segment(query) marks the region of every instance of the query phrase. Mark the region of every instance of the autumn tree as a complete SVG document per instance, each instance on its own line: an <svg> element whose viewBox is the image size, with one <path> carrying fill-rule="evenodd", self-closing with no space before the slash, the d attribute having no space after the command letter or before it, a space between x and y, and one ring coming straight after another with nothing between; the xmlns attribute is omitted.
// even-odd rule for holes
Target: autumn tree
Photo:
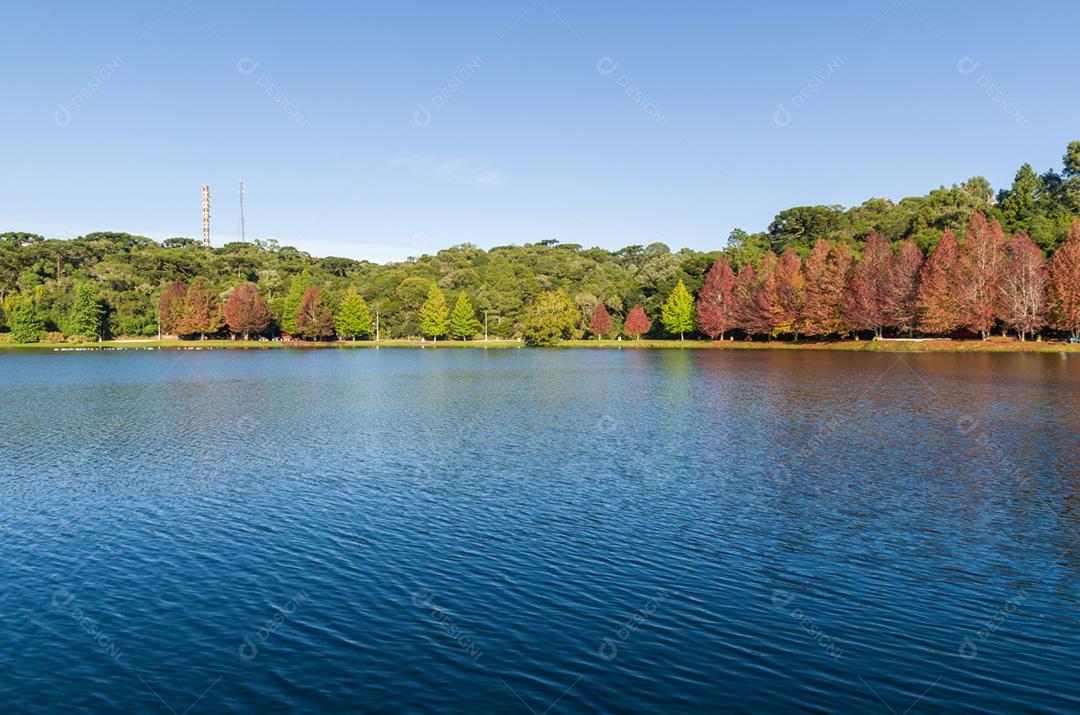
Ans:
<svg viewBox="0 0 1080 715"><path fill-rule="evenodd" d="M331 337L334 333L334 323L331 311L325 304L320 289L313 285L307 288L302 296L296 319L295 334L304 339L315 340Z"/></svg>
<svg viewBox="0 0 1080 715"><path fill-rule="evenodd" d="M918 327L920 331L932 334L950 334L963 326L965 313L958 294L957 280L960 272L960 261L959 248L954 234L947 230L930 256L926 261L920 275L917 297L919 317Z"/></svg>
<svg viewBox="0 0 1080 715"><path fill-rule="evenodd" d="M73 334L95 339L100 339L104 333L106 309L105 304L95 285L87 280L76 285L70 321L70 329Z"/></svg>
<svg viewBox="0 0 1080 715"><path fill-rule="evenodd" d="M772 337L778 326L781 312L778 302L777 284L775 267L777 262L776 256L772 251L768 251L762 259L759 269L759 280L753 299L754 308L750 313L750 321L747 327L752 334Z"/></svg>
<svg viewBox="0 0 1080 715"><path fill-rule="evenodd" d="M667 333L680 334L680 340L684 340L684 333L693 331L695 327L694 320L694 300L681 279L662 306L661 319Z"/></svg>
<svg viewBox="0 0 1080 715"><path fill-rule="evenodd" d="M844 328L843 313L843 303L852 261L851 253L845 243L839 243L830 247L825 239L817 241L806 263L806 297L803 318L803 332L809 335L827 335L840 332Z"/></svg>
<svg viewBox="0 0 1080 715"><path fill-rule="evenodd" d="M792 248L788 248L781 255L776 267L776 295L775 302L777 307L774 330L777 334L790 333L797 342L802 314L805 289L805 277L803 273L802 261Z"/></svg>
<svg viewBox="0 0 1080 715"><path fill-rule="evenodd" d="M872 230L864 245L862 257L854 267L852 282L857 278L866 287L854 289L856 294L865 291L865 298L861 301L863 305L859 312L863 320L858 322L866 326L858 330L873 329L876 337L881 337L891 309L891 300L890 283L893 254L887 238L880 231ZM852 305L849 298L848 308ZM852 290L849 283L849 295Z"/></svg>
<svg viewBox="0 0 1080 715"><path fill-rule="evenodd" d="M449 327L451 336L462 340L475 336L481 326L475 315L475 311L466 294L462 290L451 313Z"/></svg>
<svg viewBox="0 0 1080 715"><path fill-rule="evenodd" d="M224 316L229 330L234 334L242 335L244 340L248 340L252 333L259 334L268 328L272 319L271 314L266 302L261 295L255 284L248 282L236 286L230 293L224 307Z"/></svg>
<svg viewBox="0 0 1080 715"><path fill-rule="evenodd" d="M183 304L187 294L188 286L184 281L178 279L171 284L161 294L158 301L158 310L160 329L164 334L178 334L177 327L183 311Z"/></svg>
<svg viewBox="0 0 1080 715"><path fill-rule="evenodd" d="M885 322L901 332L911 333L918 324L918 302L917 298L920 273L924 262L923 253L914 240L908 239L902 243L890 262L885 289Z"/></svg>
<svg viewBox="0 0 1080 715"><path fill-rule="evenodd" d="M705 278L704 284L698 294L696 306L696 316L699 329L712 339L723 339L725 333L733 327L732 308L732 291L734 283L734 275L729 261L725 258L715 261Z"/></svg>
<svg viewBox="0 0 1080 715"><path fill-rule="evenodd" d="M735 279L732 292L732 314L733 326L745 332L748 338L753 335L758 323L758 304L757 300L758 282L754 265L747 263L740 269Z"/></svg>
<svg viewBox="0 0 1080 715"><path fill-rule="evenodd" d="M419 327L422 334L432 338L437 342L438 336L447 334L449 310L443 293L436 285L432 285L429 289L426 300L419 310Z"/></svg>
<svg viewBox="0 0 1080 715"><path fill-rule="evenodd" d="M225 323L220 300L203 280L196 280L187 290L181 305L180 314L176 324L176 332L181 335L191 335L198 334L201 339L205 339L206 335L217 333L224 327Z"/></svg>
<svg viewBox="0 0 1080 715"><path fill-rule="evenodd" d="M335 326L337 334L341 337L355 341L359 337L370 335L372 331L372 318L367 303L357 290L355 285L350 285L343 296L337 313L335 317Z"/></svg>
<svg viewBox="0 0 1080 715"><path fill-rule="evenodd" d="M872 329L879 335L881 316L880 305L875 301L869 282L862 272L856 271L852 276L845 290L842 309L842 321L845 330L857 333Z"/></svg>
<svg viewBox="0 0 1080 715"><path fill-rule="evenodd" d="M652 325L643 308L639 305L635 305L628 314L623 327L623 333L629 337L639 339L642 334L648 333L651 329Z"/></svg>
<svg viewBox="0 0 1080 715"><path fill-rule="evenodd" d="M599 340L604 336L611 332L613 323L611 316L603 302L598 300L592 314L590 321L589 329Z"/></svg>
<svg viewBox="0 0 1080 715"><path fill-rule="evenodd" d="M983 340L987 339L998 318L1000 303L1000 286L1005 257L1006 241L1002 228L996 220L989 223L983 213L975 213L970 219L965 242L961 252L960 274L954 277L960 281L959 287L963 303L965 327L980 334Z"/></svg>
<svg viewBox="0 0 1080 715"><path fill-rule="evenodd" d="M532 306L525 322L524 339L531 346L545 346L554 344L560 340L568 337L577 327L579 316L578 309L563 291L544 291Z"/></svg>
<svg viewBox="0 0 1080 715"><path fill-rule="evenodd" d="M1050 263L1049 274L1049 303L1051 323L1055 329L1069 332L1072 337L1080 337L1080 218L1074 220L1066 239L1056 251Z"/></svg>
<svg viewBox="0 0 1080 715"><path fill-rule="evenodd" d="M1033 336L1045 323L1047 271L1045 259L1041 250L1026 234L1018 233L1008 243L1008 261L1002 275L1001 286L1001 317L1004 323L1016 331L1019 339L1023 342L1029 334Z"/></svg>

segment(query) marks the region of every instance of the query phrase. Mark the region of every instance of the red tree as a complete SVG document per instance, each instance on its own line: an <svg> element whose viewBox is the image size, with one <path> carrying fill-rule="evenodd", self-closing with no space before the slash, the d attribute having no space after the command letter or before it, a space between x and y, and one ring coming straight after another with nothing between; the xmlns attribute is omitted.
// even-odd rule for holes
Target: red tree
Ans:
<svg viewBox="0 0 1080 715"><path fill-rule="evenodd" d="M752 265L746 264L739 271L735 279L732 292L732 310L733 326L744 331L748 337L754 334L758 320L758 308L757 299L758 283L756 273Z"/></svg>
<svg viewBox="0 0 1080 715"><path fill-rule="evenodd" d="M1045 324L1047 271L1045 259L1041 250L1026 234L1018 233L1008 243L1009 261L1003 273L1001 285L1001 319L1016 331L1020 340L1025 340L1027 333L1032 335Z"/></svg>
<svg viewBox="0 0 1080 715"><path fill-rule="evenodd" d="M158 306L159 321L161 331L166 334L176 334L177 326L182 314L184 301L188 288L187 284L177 278L159 297Z"/></svg>
<svg viewBox="0 0 1080 715"><path fill-rule="evenodd" d="M890 262L885 292L887 297L885 302L886 308L885 322L895 327L898 331L910 333L914 330L918 322L918 311L917 296L919 275L924 261L923 253L914 240L908 239L901 244L898 251Z"/></svg>
<svg viewBox="0 0 1080 715"><path fill-rule="evenodd" d="M890 309L890 271L893 255L887 238L877 230L872 230L865 243L862 257L855 269L855 273L865 284L865 300L861 312L863 320L859 322L866 325L865 329L873 329L877 337L881 337L883 329L887 322Z"/></svg>
<svg viewBox="0 0 1080 715"><path fill-rule="evenodd" d="M806 296L803 325L803 331L809 335L827 335L840 332L843 328L843 301L853 258L846 244L839 243L830 248L826 241L820 239L815 245L806 263Z"/></svg>
<svg viewBox="0 0 1080 715"><path fill-rule="evenodd" d="M1058 248L1050 262L1049 275L1049 305L1051 313L1051 322L1054 328L1069 332L1072 337L1080 337L1080 217L1074 221L1066 239Z"/></svg>
<svg viewBox="0 0 1080 715"><path fill-rule="evenodd" d="M777 283L775 266L776 262L775 254L769 252L766 259L762 260L760 279L754 297L754 308L751 312L751 320L749 326L749 332L755 335L762 335L767 338L771 337L779 324L780 314L780 307L778 301Z"/></svg>
<svg viewBox="0 0 1080 715"><path fill-rule="evenodd" d="M635 305L628 314L623 329L624 334L630 337L637 339L643 334L648 332L651 328L651 322L643 309L640 305Z"/></svg>
<svg viewBox="0 0 1080 715"><path fill-rule="evenodd" d="M718 337L723 338L725 333L733 327L732 308L732 291L734 283L734 276L728 259L720 259L713 264L706 276L704 284L698 295L696 307L697 323L700 330L714 340Z"/></svg>
<svg viewBox="0 0 1080 715"><path fill-rule="evenodd" d="M959 297L959 292L957 283L960 278L960 263L959 248L955 237L952 232L947 230L924 265L920 277L917 298L919 317L918 329L924 333L947 334L955 331L964 325L964 309Z"/></svg>
<svg viewBox="0 0 1080 715"><path fill-rule="evenodd" d="M296 333L302 338L315 340L332 336L334 332L334 325L330 309L325 306L320 290L315 286L309 286L303 294L298 312L296 324Z"/></svg>
<svg viewBox="0 0 1080 715"><path fill-rule="evenodd" d="M774 329L776 333L792 333L797 342L802 315L805 283L801 258L789 247L782 253L776 268L776 300L777 310Z"/></svg>
<svg viewBox="0 0 1080 715"><path fill-rule="evenodd" d="M602 301L598 301L593 312L590 322L589 329L596 336L598 340L603 336L611 332L612 326L612 319Z"/></svg>
<svg viewBox="0 0 1080 715"><path fill-rule="evenodd" d="M241 334L244 340L248 339L251 333L261 333L268 327L271 321L271 316L268 306L255 285L251 283L242 283L232 290L224 307L224 315L230 331L235 334Z"/></svg>
<svg viewBox="0 0 1080 715"><path fill-rule="evenodd" d="M1004 264L1006 241L1002 228L996 220L989 224L983 214L977 213L971 217L961 255L960 287L965 315L965 327L980 334L983 340L987 339L998 318L1000 305L1000 285Z"/></svg>
<svg viewBox="0 0 1080 715"><path fill-rule="evenodd" d="M862 273L857 271L852 276L846 288L843 300L842 312L844 329L853 332L860 332L872 329L880 336L881 314L880 305L875 299L868 280Z"/></svg>
<svg viewBox="0 0 1080 715"><path fill-rule="evenodd" d="M175 327L178 334L183 335L191 335L198 334L203 340L206 335L216 333L224 327L224 319L219 298L207 285L200 280L196 280L187 290L181 305L180 313Z"/></svg>

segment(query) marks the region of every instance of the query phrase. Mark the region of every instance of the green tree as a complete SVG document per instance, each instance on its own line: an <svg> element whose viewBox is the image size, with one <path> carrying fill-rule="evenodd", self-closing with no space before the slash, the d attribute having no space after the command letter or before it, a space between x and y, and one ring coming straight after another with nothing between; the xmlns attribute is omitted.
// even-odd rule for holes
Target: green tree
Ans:
<svg viewBox="0 0 1080 715"><path fill-rule="evenodd" d="M104 321L106 312L105 305L95 285L89 281L76 284L74 299L71 314L70 329L73 334L96 339L100 339L103 335Z"/></svg>
<svg viewBox="0 0 1080 715"><path fill-rule="evenodd" d="M304 295L309 287L315 284L308 270L304 269L301 273L293 276L289 290L284 297L279 322L283 332L292 334L297 332L297 320Z"/></svg>
<svg viewBox="0 0 1080 715"><path fill-rule="evenodd" d="M32 300L23 298L17 301L13 308L11 318L11 332L13 341L17 343L33 343L40 342L46 331L45 321L37 305Z"/></svg>
<svg viewBox="0 0 1080 715"><path fill-rule="evenodd" d="M336 331L340 337L356 341L357 337L369 336L372 331L372 319L366 301L358 292L355 285L350 285L342 300L335 318Z"/></svg>
<svg viewBox="0 0 1080 715"><path fill-rule="evenodd" d="M463 290L459 295L450 317L450 336L463 340L475 336L481 326L475 315L475 311L466 294Z"/></svg>
<svg viewBox="0 0 1080 715"><path fill-rule="evenodd" d="M438 336L447 334L449 311L443 293L438 287L433 285L429 290L427 299L420 310L419 321L421 333L432 338L437 341Z"/></svg>
<svg viewBox="0 0 1080 715"><path fill-rule="evenodd" d="M525 341L531 346L542 346L551 345L568 336L577 326L579 312L574 304L564 292L560 291L547 291L541 294L530 310L526 320L524 334Z"/></svg>
<svg viewBox="0 0 1080 715"><path fill-rule="evenodd" d="M680 335L682 341L686 332L691 332L695 329L694 312L694 300L681 279L662 306L661 320L667 332Z"/></svg>

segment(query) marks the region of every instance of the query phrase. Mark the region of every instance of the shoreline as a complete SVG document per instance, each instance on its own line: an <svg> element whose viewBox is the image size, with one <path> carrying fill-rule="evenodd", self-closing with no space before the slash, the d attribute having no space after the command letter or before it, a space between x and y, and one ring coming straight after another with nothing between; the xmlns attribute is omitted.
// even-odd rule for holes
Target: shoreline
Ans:
<svg viewBox="0 0 1080 715"><path fill-rule="evenodd" d="M996 337L986 341L932 339L917 341L866 340L860 341L800 342L779 341L639 340L567 340L544 349L636 349L780 350L903 353L945 352L950 353L987 353L991 352L1058 353L1080 352L1080 345L1061 341L1021 341ZM382 348L407 349L535 349L518 340L436 341L405 340L302 342L225 340L216 339L197 341L147 339L103 341L99 343L0 343L0 353L39 352L83 352L161 350L248 350L377 349Z"/></svg>

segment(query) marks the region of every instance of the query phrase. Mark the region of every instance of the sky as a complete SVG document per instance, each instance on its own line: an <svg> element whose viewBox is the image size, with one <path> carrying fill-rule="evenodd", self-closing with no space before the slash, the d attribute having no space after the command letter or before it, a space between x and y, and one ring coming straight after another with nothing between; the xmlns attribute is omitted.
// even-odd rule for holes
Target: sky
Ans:
<svg viewBox="0 0 1080 715"><path fill-rule="evenodd" d="M1027 161L1039 171L1059 167L1067 143L1080 137L1074 30L1080 20L1080 2L1051 0L1039 3L900 0L845 2L575 2L568 0L306 2L179 0L9 3L4 12L6 67L0 116L0 228L67 238L105 229L154 237L201 236L200 186L212 186L212 242L217 246L239 237L238 181L246 181L246 238L274 239L317 256L333 255L386 262L469 242L485 248L550 239L611 249L660 241L675 249L719 250L732 229L763 230L779 210L802 204L856 205L871 197L903 198L982 174L998 189Z"/></svg>

